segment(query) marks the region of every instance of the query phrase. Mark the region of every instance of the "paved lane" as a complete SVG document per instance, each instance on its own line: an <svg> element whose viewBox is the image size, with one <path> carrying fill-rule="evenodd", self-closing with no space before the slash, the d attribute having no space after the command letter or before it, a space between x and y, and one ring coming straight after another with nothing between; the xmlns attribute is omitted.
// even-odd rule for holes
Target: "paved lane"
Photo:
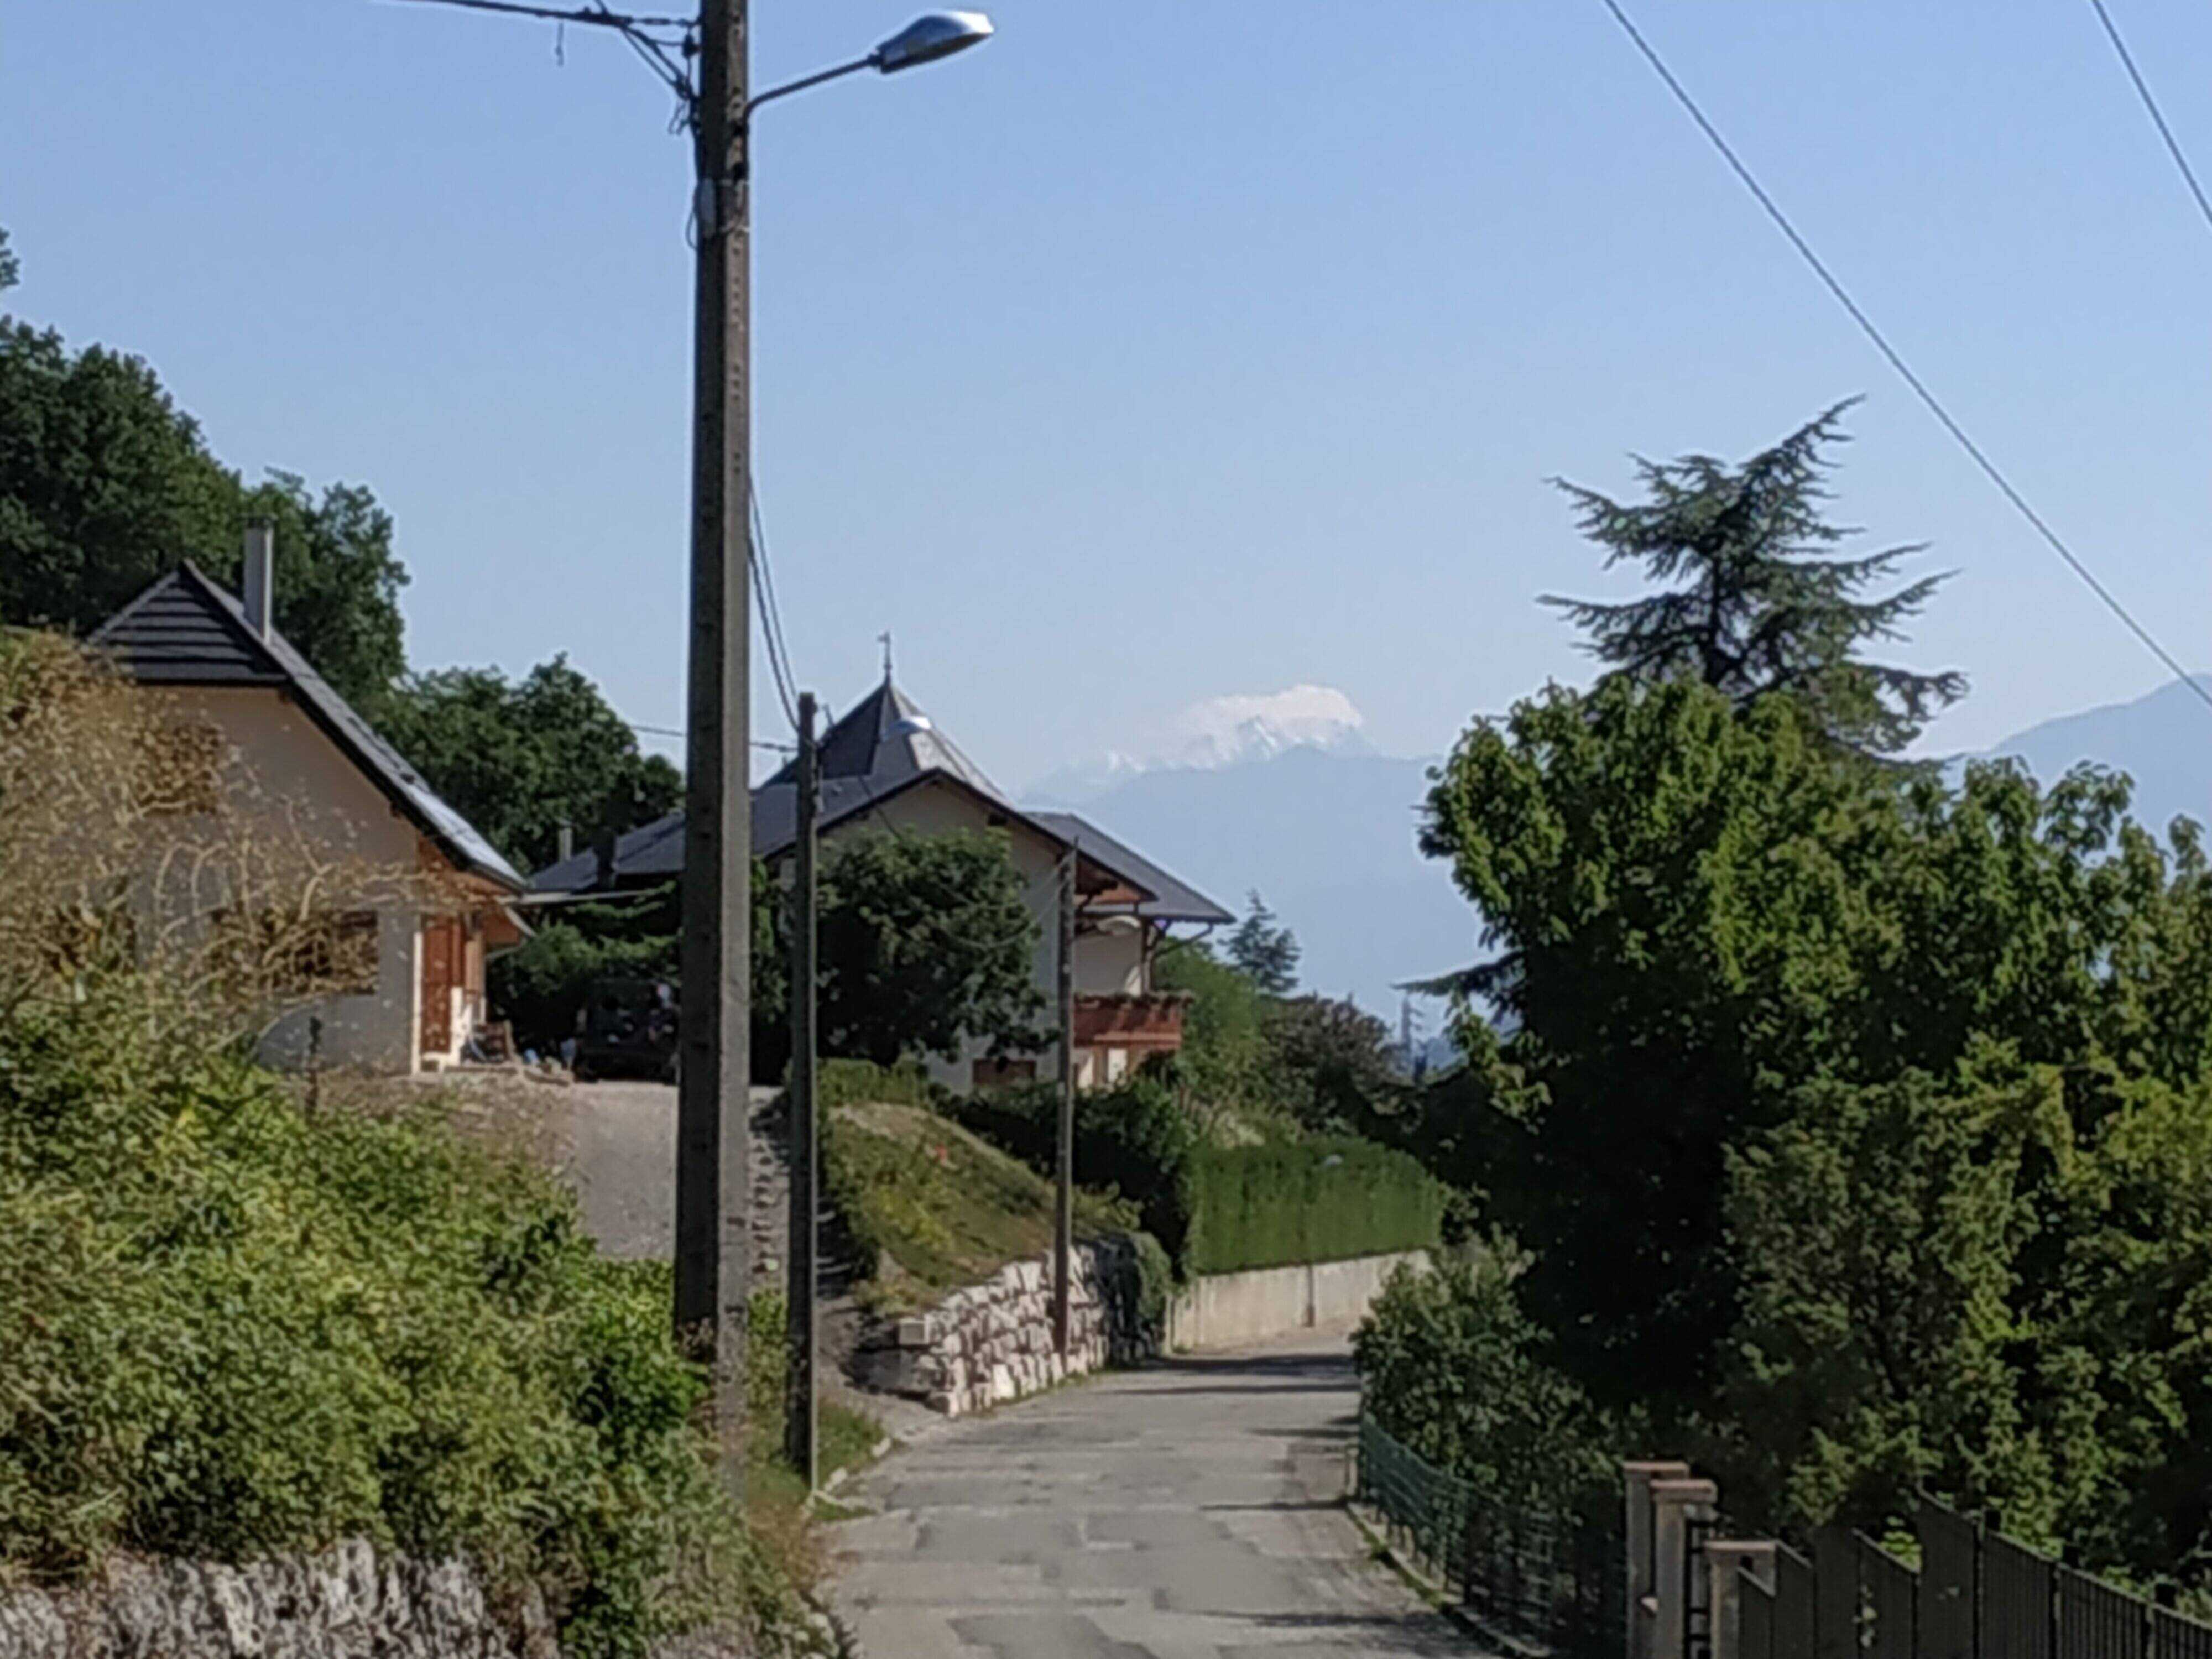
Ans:
<svg viewBox="0 0 2212 1659"><path fill-rule="evenodd" d="M843 1525L840 1603L868 1654L908 1659L1309 1659L1349 1655L1468 1655L1468 1642L1368 1556L1358 1532L1340 1507L1357 1395L1343 1339L1307 1337L1232 1356L1178 1359L1144 1371L1115 1374L948 1428L893 1455L857 1487L859 1498L882 1512Z"/></svg>

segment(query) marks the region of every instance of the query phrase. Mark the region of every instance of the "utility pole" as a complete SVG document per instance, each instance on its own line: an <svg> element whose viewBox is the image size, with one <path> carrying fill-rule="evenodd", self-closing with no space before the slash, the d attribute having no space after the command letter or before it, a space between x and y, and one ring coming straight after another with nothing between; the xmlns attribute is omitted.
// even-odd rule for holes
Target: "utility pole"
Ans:
<svg viewBox="0 0 2212 1659"><path fill-rule="evenodd" d="M791 975L792 1056L787 1101L791 1149L788 1250L787 1455L810 1493L817 1487L817 1401L819 1123L817 1079L817 824L818 787L815 696L803 692L798 699L799 726L796 775L794 884L792 896Z"/></svg>
<svg viewBox="0 0 2212 1659"><path fill-rule="evenodd" d="M1076 852L1072 846L1060 868L1056 970L1060 1041L1059 1046L1060 1096L1056 1143L1056 1181L1054 1224L1053 1320L1055 1348L1064 1367L1070 1355L1072 1316L1071 1283L1074 1099L1075 1091L1073 950L1075 938Z"/></svg>
<svg viewBox="0 0 2212 1659"><path fill-rule="evenodd" d="M678 1112L674 1314L678 1337L695 1358L710 1366L712 1425L722 1479L732 1494L742 1491L750 1278L750 883L749 653L750 598L749 191L745 114L748 93L747 0L701 0L695 136L695 374L679 1087Z"/></svg>

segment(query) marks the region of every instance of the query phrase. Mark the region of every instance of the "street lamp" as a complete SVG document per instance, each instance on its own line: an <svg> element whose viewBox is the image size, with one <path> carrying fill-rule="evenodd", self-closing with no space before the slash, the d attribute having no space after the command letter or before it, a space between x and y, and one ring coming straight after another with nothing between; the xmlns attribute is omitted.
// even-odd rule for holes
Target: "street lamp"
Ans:
<svg viewBox="0 0 2212 1659"><path fill-rule="evenodd" d="M752 97L744 107L747 117L764 103L871 67L885 75L937 61L981 43L995 32L987 15L972 11L946 11L924 15L879 44L866 56L775 88Z"/></svg>

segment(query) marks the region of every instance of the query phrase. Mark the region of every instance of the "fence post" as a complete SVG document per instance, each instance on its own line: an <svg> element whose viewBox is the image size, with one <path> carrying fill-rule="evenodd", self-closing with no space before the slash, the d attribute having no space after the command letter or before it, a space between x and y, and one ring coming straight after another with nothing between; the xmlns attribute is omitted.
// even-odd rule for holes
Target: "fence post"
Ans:
<svg viewBox="0 0 2212 1659"><path fill-rule="evenodd" d="M1653 1564L1656 1579L1656 1605L1650 1659L1687 1659L1691 1519L1709 1516L1717 1501L1717 1486L1711 1479L1668 1478L1651 1482Z"/></svg>
<svg viewBox="0 0 2212 1659"><path fill-rule="evenodd" d="M1657 1611L1653 1532L1654 1513L1651 1488L1656 1480L1687 1477L1690 1465L1677 1460L1624 1462L1626 1608L1626 1659L1653 1659L1653 1625Z"/></svg>
<svg viewBox="0 0 2212 1659"><path fill-rule="evenodd" d="M1711 1620L1711 1659L1741 1659L1739 1622L1740 1569L1747 1570L1770 1591L1776 1586L1776 1542L1772 1540L1712 1540L1704 1547L1705 1570L1709 1575L1708 1604Z"/></svg>

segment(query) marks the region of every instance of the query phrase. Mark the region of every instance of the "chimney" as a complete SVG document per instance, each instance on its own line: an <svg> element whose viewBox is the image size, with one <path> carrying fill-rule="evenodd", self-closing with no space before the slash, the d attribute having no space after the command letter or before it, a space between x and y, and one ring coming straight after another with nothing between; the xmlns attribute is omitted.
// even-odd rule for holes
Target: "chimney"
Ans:
<svg viewBox="0 0 2212 1659"><path fill-rule="evenodd" d="M574 826L567 822L561 822L557 827L557 860L565 863L574 856Z"/></svg>
<svg viewBox="0 0 2212 1659"><path fill-rule="evenodd" d="M241 596L247 624L259 638L268 640L271 629L273 572L273 528L268 522L258 521L248 525L245 535Z"/></svg>

